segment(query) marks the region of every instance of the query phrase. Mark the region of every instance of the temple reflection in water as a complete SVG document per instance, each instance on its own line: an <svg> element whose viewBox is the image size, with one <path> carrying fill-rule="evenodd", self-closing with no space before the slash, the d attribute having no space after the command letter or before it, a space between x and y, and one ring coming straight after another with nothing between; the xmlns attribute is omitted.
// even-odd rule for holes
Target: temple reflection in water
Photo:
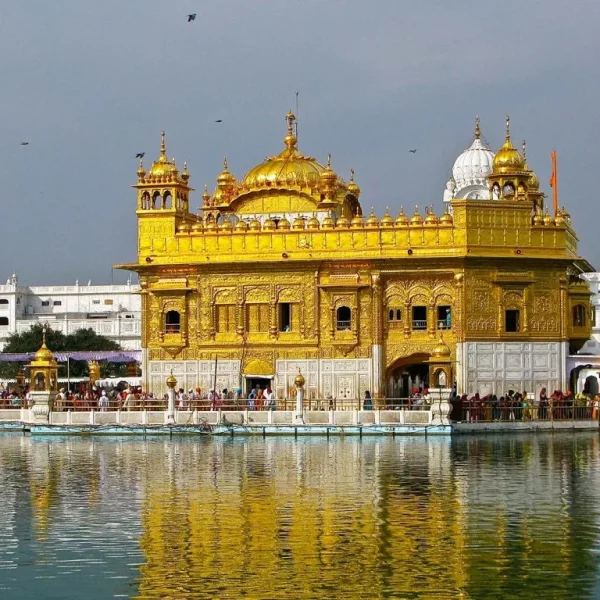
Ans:
<svg viewBox="0 0 600 600"><path fill-rule="evenodd" d="M9 544L22 544L24 520L32 527L35 559L59 571L63 551L78 552L84 558L92 546L105 563L104 571L124 569L123 555L131 555L131 595L142 598L272 598L293 592L295 598L360 597L478 598L500 590L503 597L528 597L552 583L553 598L593 598L596 564L594 549L598 543L598 436L582 436L453 440L393 439L370 440L210 439L174 441L108 440L34 440L22 437L0 438L0 476L10 484L0 489L5 535Z"/></svg>

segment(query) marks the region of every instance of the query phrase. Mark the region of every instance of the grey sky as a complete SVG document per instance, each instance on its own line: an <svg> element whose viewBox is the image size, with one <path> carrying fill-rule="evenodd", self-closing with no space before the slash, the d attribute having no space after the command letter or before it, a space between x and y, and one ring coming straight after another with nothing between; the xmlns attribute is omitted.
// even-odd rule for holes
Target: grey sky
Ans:
<svg viewBox="0 0 600 600"><path fill-rule="evenodd" d="M371 0L101 0L4 0L0 5L0 73L3 86L0 158L3 194L3 236L0 280L16 270L24 283L49 284L79 281L111 282L111 264L134 260L136 251L135 184L136 152L146 151L146 166L158 155L161 128L166 130L168 154L188 163L197 207L205 181L213 188L224 154L237 177L282 147L285 111L294 107L295 90L300 89L299 147L322 161L331 151L333 168L345 177L353 166L366 212L373 205L380 216L388 205L392 213L432 204L442 213L442 193L455 157L471 142L474 117L480 113L484 137L495 152L503 141L504 115L510 113L514 143L528 139L528 160L549 195L550 150L558 149L560 201L571 212L580 240L580 253L600 268L597 219L598 123L600 36L600 2L596 0L502 0ZM186 14L197 12L197 21L187 24ZM124 281L127 275L116 271L114 281Z"/></svg>

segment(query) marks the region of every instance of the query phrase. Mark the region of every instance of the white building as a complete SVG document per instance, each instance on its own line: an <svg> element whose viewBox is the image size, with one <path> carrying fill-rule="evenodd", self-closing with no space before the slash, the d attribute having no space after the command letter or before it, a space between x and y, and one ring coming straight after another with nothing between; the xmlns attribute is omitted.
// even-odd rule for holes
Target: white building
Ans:
<svg viewBox="0 0 600 600"><path fill-rule="evenodd" d="M567 369L571 376L571 384L576 392L584 390L589 391L594 394L599 391L600 373L600 272L594 272L580 276L589 282L590 289L593 295L591 299L592 311L590 317L592 325L592 335L576 355L569 356L567 362Z"/></svg>
<svg viewBox="0 0 600 600"><path fill-rule="evenodd" d="M125 350L136 350L141 348L141 298L138 293L139 286L128 281L126 285L82 285L77 280L73 286L20 286L17 277L14 273L4 285L0 285L0 350L4 347L11 334L24 332L37 323L47 324L53 329L67 335L79 329L93 329L97 334L102 335L116 342Z"/></svg>

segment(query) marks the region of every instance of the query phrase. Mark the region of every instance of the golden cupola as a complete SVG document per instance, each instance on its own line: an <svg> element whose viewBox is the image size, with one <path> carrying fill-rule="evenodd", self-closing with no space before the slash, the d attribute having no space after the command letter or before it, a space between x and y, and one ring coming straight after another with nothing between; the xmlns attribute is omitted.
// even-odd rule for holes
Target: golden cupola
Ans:
<svg viewBox="0 0 600 600"><path fill-rule="evenodd" d="M236 189L236 178L229 170L226 156L223 160L223 170L217 177L217 186L212 198L213 202L213 205L217 205L228 204Z"/></svg>
<svg viewBox="0 0 600 600"><path fill-rule="evenodd" d="M513 145L511 141L510 128L510 119L507 115L506 122L506 135L504 144L496 154L492 162L492 174L494 175L518 172L525 170L525 162L524 158Z"/></svg>
<svg viewBox="0 0 600 600"><path fill-rule="evenodd" d="M161 143L160 154L157 160L154 162L147 175L148 177L156 179L169 180L178 174L178 169L173 158L170 162L167 157L166 150L165 133L164 130L161 134Z"/></svg>

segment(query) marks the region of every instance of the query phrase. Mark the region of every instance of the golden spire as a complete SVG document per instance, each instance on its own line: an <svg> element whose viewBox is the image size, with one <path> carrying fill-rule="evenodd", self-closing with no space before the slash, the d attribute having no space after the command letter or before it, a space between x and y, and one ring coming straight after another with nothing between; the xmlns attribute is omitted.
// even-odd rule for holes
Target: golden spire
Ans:
<svg viewBox="0 0 600 600"><path fill-rule="evenodd" d="M479 115L476 115L475 126L475 130L474 134L476 139L480 139L481 136L480 121Z"/></svg>
<svg viewBox="0 0 600 600"><path fill-rule="evenodd" d="M511 140L510 135L510 117L508 114L506 117L506 136L505 140L510 144Z"/></svg>
<svg viewBox="0 0 600 600"><path fill-rule="evenodd" d="M354 176L355 172L353 168L351 168L350 171L350 183L354 183Z"/></svg>
<svg viewBox="0 0 600 600"><path fill-rule="evenodd" d="M332 154L328 153L327 158L327 162L326 166L329 168L331 168L331 155Z"/></svg>
<svg viewBox="0 0 600 600"><path fill-rule="evenodd" d="M285 117L288 124L287 130L287 134L284 139L287 148L291 149L296 147L297 138L294 134L294 124L296 121L296 116L289 110Z"/></svg>
<svg viewBox="0 0 600 600"><path fill-rule="evenodd" d="M228 166L227 157L224 157L223 160L223 170L224 172L228 172Z"/></svg>
<svg viewBox="0 0 600 600"><path fill-rule="evenodd" d="M526 140L523 140L522 143L522 151L523 157L525 161L527 160L526 151Z"/></svg>
<svg viewBox="0 0 600 600"><path fill-rule="evenodd" d="M165 131L162 131L161 134L161 151L160 149L161 156L165 157L166 159L166 148L165 135Z"/></svg>

